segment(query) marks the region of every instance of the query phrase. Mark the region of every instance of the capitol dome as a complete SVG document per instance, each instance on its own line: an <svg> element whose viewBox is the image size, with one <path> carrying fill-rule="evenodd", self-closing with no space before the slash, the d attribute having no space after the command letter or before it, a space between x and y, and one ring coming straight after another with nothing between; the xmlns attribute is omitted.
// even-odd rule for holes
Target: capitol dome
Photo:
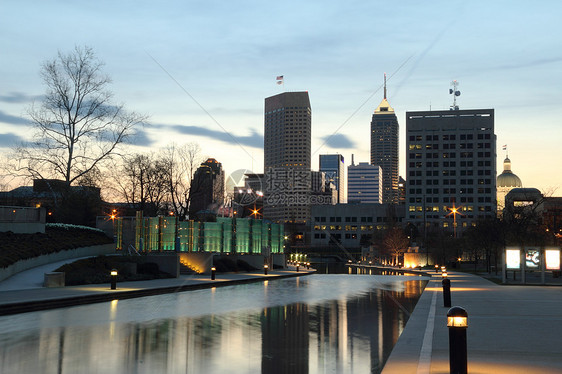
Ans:
<svg viewBox="0 0 562 374"><path fill-rule="evenodd" d="M497 178L497 182L496 184L498 188L503 187L513 188L517 188L522 187L522 183L519 177L511 171L511 163L510 159L506 157L504 161L504 170Z"/></svg>

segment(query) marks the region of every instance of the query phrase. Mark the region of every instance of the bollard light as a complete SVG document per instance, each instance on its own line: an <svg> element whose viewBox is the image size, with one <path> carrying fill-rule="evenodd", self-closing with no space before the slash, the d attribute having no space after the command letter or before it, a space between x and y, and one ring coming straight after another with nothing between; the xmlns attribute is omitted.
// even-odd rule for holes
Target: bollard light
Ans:
<svg viewBox="0 0 562 374"><path fill-rule="evenodd" d="M443 297L444 307L451 307L451 300L450 283L450 279L447 278L447 273L443 273L442 275L443 279L442 278Z"/></svg>
<svg viewBox="0 0 562 374"><path fill-rule="evenodd" d="M296 268L296 272L299 272L299 265L300 265L297 261Z"/></svg>
<svg viewBox="0 0 562 374"><path fill-rule="evenodd" d="M448 277L448 273L446 271L442 273L442 279L444 279Z"/></svg>
<svg viewBox="0 0 562 374"><path fill-rule="evenodd" d="M438 273L439 265L436 264L435 267L435 272Z"/></svg>
<svg viewBox="0 0 562 374"><path fill-rule="evenodd" d="M268 266L266 263L264 266L264 275L268 275Z"/></svg>
<svg viewBox="0 0 562 374"><path fill-rule="evenodd" d="M468 325L468 314L464 308L456 306L449 309L447 313L447 324L449 332L450 374L467 374L467 345L466 332Z"/></svg>
<svg viewBox="0 0 562 374"><path fill-rule="evenodd" d="M116 269L112 269L110 273L111 279L111 289L114 290L116 289L116 285L117 277L118 273Z"/></svg>
<svg viewBox="0 0 562 374"><path fill-rule="evenodd" d="M211 267L211 280L215 280L216 269L215 267Z"/></svg>
<svg viewBox="0 0 562 374"><path fill-rule="evenodd" d="M310 269L310 262L308 262L306 263L307 269Z"/></svg>

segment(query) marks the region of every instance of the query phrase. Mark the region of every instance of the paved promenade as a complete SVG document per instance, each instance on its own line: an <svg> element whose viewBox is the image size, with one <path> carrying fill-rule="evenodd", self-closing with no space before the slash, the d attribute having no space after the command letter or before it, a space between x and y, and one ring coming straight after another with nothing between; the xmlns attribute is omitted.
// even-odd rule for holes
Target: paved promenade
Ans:
<svg viewBox="0 0 562 374"><path fill-rule="evenodd" d="M505 286L497 285L480 277L464 273L448 273L451 284L452 306L462 306L468 313L467 343L468 347L468 372L473 374L494 373L526 374L535 373L562 373L562 287L509 285ZM449 373L449 349L448 329L446 325L446 314L449 308L444 308L440 273L436 276L428 284L384 368L383 374L434 373Z"/></svg>
<svg viewBox="0 0 562 374"><path fill-rule="evenodd" d="M145 281L125 282L117 282L117 290L111 290L109 284L74 286L51 288L43 288L41 284L44 272L53 270L57 267L51 264L22 272L0 283L0 315L6 315L41 310L122 299L185 291L254 282L270 279L292 277L313 274L315 270L301 269L298 273L293 269L269 271L267 276L260 272L216 274L216 280L211 280L209 275L187 275L174 278Z"/></svg>

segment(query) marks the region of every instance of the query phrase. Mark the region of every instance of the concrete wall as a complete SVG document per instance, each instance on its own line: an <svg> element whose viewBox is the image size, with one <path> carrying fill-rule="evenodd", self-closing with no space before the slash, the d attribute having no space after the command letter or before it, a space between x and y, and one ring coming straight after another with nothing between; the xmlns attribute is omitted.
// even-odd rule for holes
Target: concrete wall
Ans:
<svg viewBox="0 0 562 374"><path fill-rule="evenodd" d="M142 263L155 263L159 266L159 270L170 274L177 278L179 275L179 255L174 252L172 253L161 253L156 254L148 253L150 254L139 256L141 257L136 256L133 258L140 258Z"/></svg>
<svg viewBox="0 0 562 374"><path fill-rule="evenodd" d="M434 265L434 261L431 255L428 256L426 253L414 252L405 252L404 255L404 267L410 267L425 266L426 264L430 266Z"/></svg>
<svg viewBox="0 0 562 374"><path fill-rule="evenodd" d="M110 254L115 254L115 245L112 243L108 244L86 247L62 251L26 260L19 261L12 265L5 268L0 268L0 281L8 278L13 275L25 270L38 266L60 261L77 258Z"/></svg>
<svg viewBox="0 0 562 374"><path fill-rule="evenodd" d="M36 232L45 233L46 212L45 208L15 207L0 206L0 232L5 232L10 231L14 233L38 233Z"/></svg>
<svg viewBox="0 0 562 374"><path fill-rule="evenodd" d="M180 252L179 254L180 262L185 265L191 268L200 273L210 274L213 263L213 259L214 253L202 252Z"/></svg>

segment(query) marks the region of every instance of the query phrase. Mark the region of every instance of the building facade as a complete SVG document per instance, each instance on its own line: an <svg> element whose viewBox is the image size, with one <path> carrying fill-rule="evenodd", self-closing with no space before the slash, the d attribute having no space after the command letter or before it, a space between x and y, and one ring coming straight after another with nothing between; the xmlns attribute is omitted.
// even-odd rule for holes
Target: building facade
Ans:
<svg viewBox="0 0 562 374"><path fill-rule="evenodd" d="M371 203L376 203L381 204L383 201L383 173L380 166L371 164L364 162L357 165L353 165L348 166L348 202Z"/></svg>
<svg viewBox="0 0 562 374"><path fill-rule="evenodd" d="M384 97L372 116L371 127L371 164L378 165L382 168L383 190L383 202L394 204L398 203L399 195L398 189L399 177L399 127L397 118L394 110L387 101L386 92L386 77L385 75Z"/></svg>
<svg viewBox="0 0 562 374"><path fill-rule="evenodd" d="M197 212L207 210L217 211L224 203L225 187L224 172L222 168L222 164L213 158L209 158L197 169L192 180L190 190L190 199L189 214L191 219L196 216Z"/></svg>
<svg viewBox="0 0 562 374"><path fill-rule="evenodd" d="M346 204L326 205L318 205L312 206L310 231L311 247L315 248L342 247L346 249L357 249L363 246L369 246L372 235L375 230L383 230L392 219L398 222L402 222L404 215L404 206L389 204L371 204L373 203L359 204L350 203Z"/></svg>
<svg viewBox="0 0 562 374"><path fill-rule="evenodd" d="M310 217L311 165L311 111L309 97L307 92L285 92L265 99L264 132L264 168L265 178L264 217L274 222L306 222Z"/></svg>
<svg viewBox="0 0 562 374"><path fill-rule="evenodd" d="M463 110L406 112L406 150L407 154L406 171L407 175L406 194L406 220L418 226L452 228L464 228L479 218L496 216L496 137L494 131L494 109L482 109L480 110Z"/></svg>
<svg viewBox="0 0 562 374"><path fill-rule="evenodd" d="M333 184L337 192L336 195L336 201L333 203L345 203L347 195L345 189L345 164L343 155L337 154L328 154L324 155L319 155L319 171L325 173L327 180Z"/></svg>

